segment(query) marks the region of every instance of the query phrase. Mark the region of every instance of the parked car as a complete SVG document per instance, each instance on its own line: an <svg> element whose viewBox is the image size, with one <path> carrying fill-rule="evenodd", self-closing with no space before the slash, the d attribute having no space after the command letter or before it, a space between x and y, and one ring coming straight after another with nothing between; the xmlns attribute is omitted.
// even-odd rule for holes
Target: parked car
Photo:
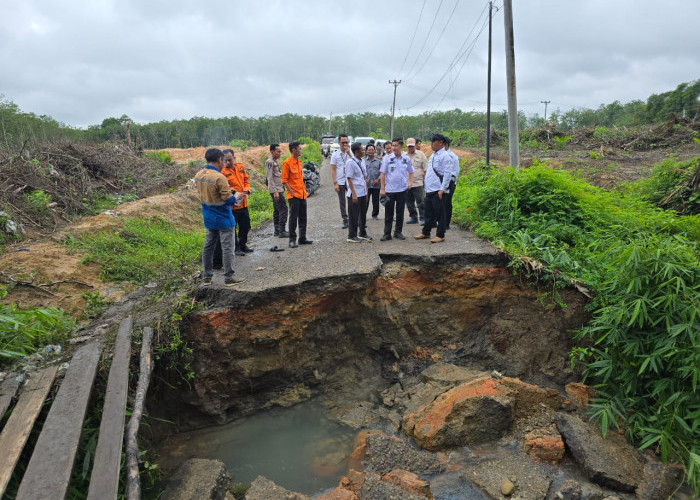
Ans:
<svg viewBox="0 0 700 500"><path fill-rule="evenodd" d="M330 154L332 154L338 150L340 149L339 141L339 137L335 137L330 149ZM348 136L349 144L350 142L351 145L354 140L353 136Z"/></svg>
<svg viewBox="0 0 700 500"><path fill-rule="evenodd" d="M335 139L335 136L329 135L323 135L320 142L323 156L326 157L330 156L331 152L330 150L331 146Z"/></svg>
<svg viewBox="0 0 700 500"><path fill-rule="evenodd" d="M353 142L358 142L362 144L365 148L369 143L371 141L375 139L372 137L356 137Z"/></svg>

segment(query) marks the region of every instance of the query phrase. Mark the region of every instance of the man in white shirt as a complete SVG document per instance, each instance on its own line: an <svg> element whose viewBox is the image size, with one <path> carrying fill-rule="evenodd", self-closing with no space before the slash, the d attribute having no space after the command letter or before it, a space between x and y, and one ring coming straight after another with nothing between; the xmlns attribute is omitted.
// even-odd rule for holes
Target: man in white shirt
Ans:
<svg viewBox="0 0 700 500"><path fill-rule="evenodd" d="M444 195L448 188L453 170L452 161L444 147L447 139L444 135L438 133L431 136L431 148L433 152L429 160L424 181L425 195L425 222L422 232L414 236L415 239L429 239L432 228L437 225L436 236L429 241L433 243L443 242L445 237L445 214Z"/></svg>
<svg viewBox="0 0 700 500"><path fill-rule="evenodd" d="M373 239L366 234L366 215L368 198L367 197L368 179L366 166L363 158L364 154L362 143L354 142L351 147L352 156L345 164L345 173L347 181L348 210L349 216L348 242L358 243L363 240L370 241Z"/></svg>
<svg viewBox="0 0 700 500"><path fill-rule="evenodd" d="M407 190L411 188L413 184L414 171L410 158L402 152L403 139L392 139L392 153L384 157L380 171L380 196L386 196L384 233L379 241L385 241L393 239L391 233L394 216L394 208L396 213L396 224L393 237L403 241L405 237L402 233L406 195Z"/></svg>
<svg viewBox="0 0 700 500"><path fill-rule="evenodd" d="M350 157L350 149L348 136L345 134L340 134L338 138L339 142L339 148L331 157L330 163L331 167L331 173L334 189L338 195L339 205L342 221L342 229L348 228L348 218L346 206L346 192L347 188L346 183L345 164Z"/></svg>

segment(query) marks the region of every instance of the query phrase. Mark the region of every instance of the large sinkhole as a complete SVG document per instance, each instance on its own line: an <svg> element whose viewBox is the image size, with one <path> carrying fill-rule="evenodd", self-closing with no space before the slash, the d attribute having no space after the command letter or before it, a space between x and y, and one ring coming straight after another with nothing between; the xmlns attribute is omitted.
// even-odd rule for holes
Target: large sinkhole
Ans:
<svg viewBox="0 0 700 500"><path fill-rule="evenodd" d="M392 391L407 390L431 364L448 364L489 373L494 372L549 388L559 388L576 377L571 370L568 353L573 344L571 330L582 326L586 320L585 297L573 290L560 290L556 302L546 291L512 273L501 258L493 255L476 262L457 256L435 260L384 256L382 267L371 273L329 277L286 287L277 287L255 292L243 292L222 288L198 288L194 298L203 306L185 319L181 336L193 348L195 377L188 388L161 383L151 394L150 413L175 422L181 431L255 420L305 401L313 401L311 413L353 429L374 428L400 433L401 417L392 408ZM292 422L316 422L299 410L290 417ZM209 438L210 446L219 446L220 438ZM156 373L155 380L169 378L167 373ZM324 438L333 443L335 428ZM301 427L290 424L297 434L304 435Z"/></svg>

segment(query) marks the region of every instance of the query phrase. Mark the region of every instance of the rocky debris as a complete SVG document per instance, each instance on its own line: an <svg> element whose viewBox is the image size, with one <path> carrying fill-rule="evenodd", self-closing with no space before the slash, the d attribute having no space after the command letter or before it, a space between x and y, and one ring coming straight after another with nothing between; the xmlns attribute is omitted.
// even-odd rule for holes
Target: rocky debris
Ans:
<svg viewBox="0 0 700 500"><path fill-rule="evenodd" d="M559 412L555 417L556 426L564 439L566 447L574 458L583 468L590 480L600 485L624 492L633 492L642 481L644 463L639 452L625 441L623 437L613 433L608 433L606 438L602 437L600 430L574 415Z"/></svg>
<svg viewBox="0 0 700 500"><path fill-rule="evenodd" d="M462 383L471 381L477 378L485 376L485 372L442 362L438 362L433 364L421 372L420 377L421 381L425 383L432 383L450 387L458 385Z"/></svg>
<svg viewBox="0 0 700 500"><path fill-rule="evenodd" d="M359 500L359 498L356 494L349 490L343 488L339 486L336 488L319 496L314 500Z"/></svg>
<svg viewBox="0 0 700 500"><path fill-rule="evenodd" d="M582 496L582 487L577 481L573 480L565 480L560 487L555 493L555 498L558 500L581 500Z"/></svg>
<svg viewBox="0 0 700 500"><path fill-rule="evenodd" d="M258 476L252 483L245 496L245 500L312 500L306 495L291 491L281 487L263 476ZM163 498L167 498L165 495Z"/></svg>
<svg viewBox="0 0 700 500"><path fill-rule="evenodd" d="M399 487L408 492L433 500L433 496L430 487L430 482L422 480L415 474L408 471L400 470L394 470L382 476L381 480Z"/></svg>
<svg viewBox="0 0 700 500"><path fill-rule="evenodd" d="M425 500L425 496L412 493L405 490L400 487L388 482L382 480L373 475L368 475L362 485L359 496L360 500Z"/></svg>
<svg viewBox="0 0 700 500"><path fill-rule="evenodd" d="M501 488L511 482L514 487L511 491L512 498L516 498L520 500L541 500L546 498L551 482L550 478L539 465L529 459L522 452L504 451L500 456L474 464L467 469L465 473L466 478L476 484L488 495L494 499L502 499L504 494Z"/></svg>
<svg viewBox="0 0 700 500"><path fill-rule="evenodd" d="M560 462L564 455L565 451L565 447L562 438L557 429L555 423L547 427L535 429L525 434L523 448L529 455L534 460L556 463Z"/></svg>
<svg viewBox="0 0 700 500"><path fill-rule="evenodd" d="M666 466L662 463L654 458L649 458L644 466L643 473L643 478L636 491L637 500L653 500L670 498L673 493L682 484L684 477L684 471L682 466L675 464Z"/></svg>
<svg viewBox="0 0 700 500"><path fill-rule="evenodd" d="M170 480L161 498L172 500L225 500L230 479L223 462L216 460L211 460L194 458L186 461L180 466Z"/></svg>
<svg viewBox="0 0 700 500"><path fill-rule="evenodd" d="M501 483L500 488L501 493L505 496L510 496L515 490L515 485L510 480L506 479Z"/></svg>
<svg viewBox="0 0 700 500"><path fill-rule="evenodd" d="M581 408L585 408L588 407L590 398L595 397L595 392L593 388L582 383L576 382L571 382L565 385L565 391L574 405Z"/></svg>
<svg viewBox="0 0 700 500"><path fill-rule="evenodd" d="M397 469L409 471L416 474L425 475L433 474L444 470L446 465L446 459L444 455L431 453L411 446L398 437L391 436L379 431L370 431L360 436L356 447L351 456L350 461L351 466L382 475Z"/></svg>

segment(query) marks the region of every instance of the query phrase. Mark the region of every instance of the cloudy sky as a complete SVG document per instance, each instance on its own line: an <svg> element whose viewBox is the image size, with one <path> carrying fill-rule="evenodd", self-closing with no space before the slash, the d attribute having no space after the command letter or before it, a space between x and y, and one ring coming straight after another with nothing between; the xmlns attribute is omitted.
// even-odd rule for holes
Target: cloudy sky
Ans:
<svg viewBox="0 0 700 500"><path fill-rule="evenodd" d="M139 123L205 116L258 116L288 113L320 115L390 111L394 87L388 80L402 80L397 89L397 115L418 114L427 111L459 108L465 111L486 109L488 2L483 0L387 0L339 2L328 0L188 0L0 0L0 94L19 105L23 111L49 115L66 124L80 127L100 123L104 118L126 114ZM528 115L544 113L544 100L549 101L548 112L583 107L592 108L618 100L623 103L673 89L679 84L700 78L700 0L513 0L518 108ZM494 0L493 29L492 110L506 109L503 0Z"/></svg>

